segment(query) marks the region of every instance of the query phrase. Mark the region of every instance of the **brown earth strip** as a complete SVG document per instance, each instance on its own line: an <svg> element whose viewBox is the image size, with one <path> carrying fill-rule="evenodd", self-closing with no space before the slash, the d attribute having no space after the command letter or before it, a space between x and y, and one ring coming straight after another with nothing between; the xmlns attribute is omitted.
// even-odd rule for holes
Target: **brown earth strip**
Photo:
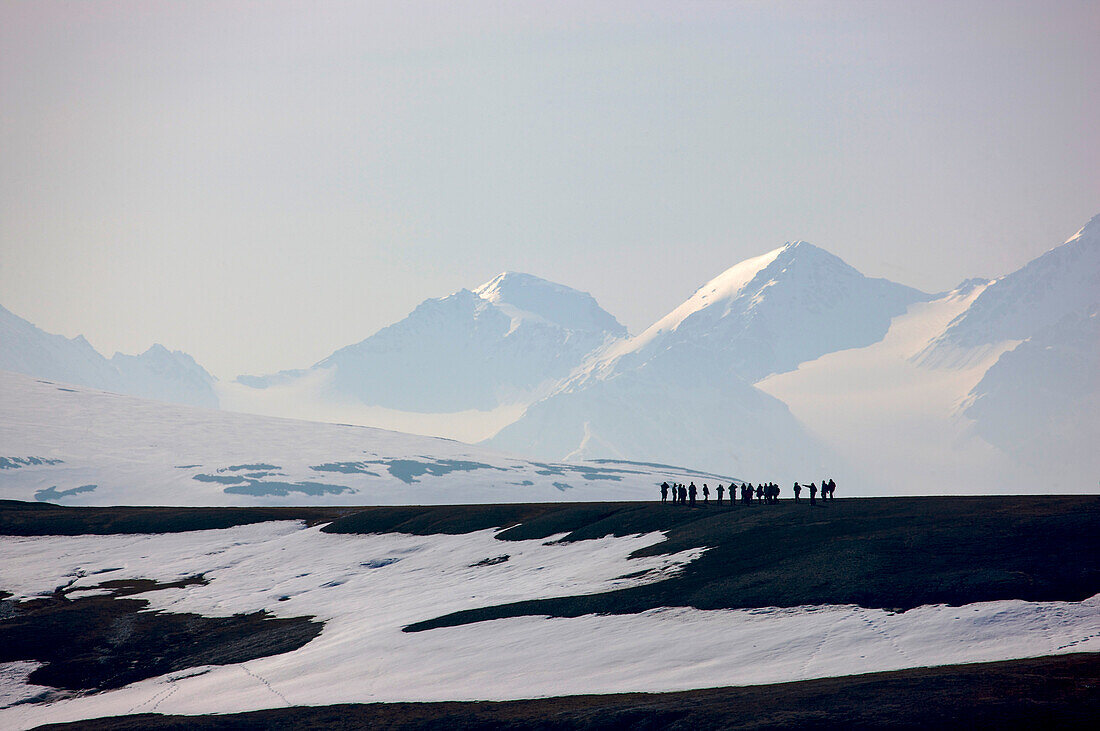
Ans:
<svg viewBox="0 0 1100 731"><path fill-rule="evenodd" d="M721 688L658 694L642 693L561 697L522 701L367 704L285 708L225 715L175 716L148 714L98 719L39 727L43 729L87 729L91 731L146 729L180 730L247 729L377 729L385 731L491 729L546 731L605 729L708 731L722 729L993 729L1000 731L1044 729L1095 729L1100 721L1100 654L1091 653L990 663L947 666L759 686Z"/></svg>

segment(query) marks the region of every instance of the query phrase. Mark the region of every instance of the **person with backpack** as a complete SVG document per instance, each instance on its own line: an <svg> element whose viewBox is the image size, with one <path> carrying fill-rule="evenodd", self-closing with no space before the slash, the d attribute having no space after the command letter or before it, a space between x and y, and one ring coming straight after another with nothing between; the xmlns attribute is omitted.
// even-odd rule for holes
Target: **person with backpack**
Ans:
<svg viewBox="0 0 1100 731"><path fill-rule="evenodd" d="M796 481L793 486L794 498L795 502L800 502L800 494L802 489L801 485Z"/></svg>

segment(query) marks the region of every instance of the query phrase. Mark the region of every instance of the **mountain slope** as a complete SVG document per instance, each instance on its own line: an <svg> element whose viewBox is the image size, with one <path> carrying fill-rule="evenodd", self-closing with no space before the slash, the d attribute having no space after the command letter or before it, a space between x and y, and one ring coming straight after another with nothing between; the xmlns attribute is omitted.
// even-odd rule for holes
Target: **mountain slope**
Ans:
<svg viewBox="0 0 1100 731"><path fill-rule="evenodd" d="M135 396L213 408L218 407L218 399L214 389L215 379L189 355L180 351L171 351L159 344L155 344L142 354L134 356L117 353L109 360L121 376L125 393Z"/></svg>
<svg viewBox="0 0 1100 731"><path fill-rule="evenodd" d="M887 337L870 347L829 354L800 366L797 371L771 376L758 385L788 404L795 415L832 448L861 467L860 483L867 492L1078 492L1094 490L1100 464L1094 444L1100 443L1100 428L1095 417L1100 407L1100 216L1068 240L1018 270L992 282L971 280L934 301L913 305L905 315L894 319Z"/></svg>
<svg viewBox="0 0 1100 731"><path fill-rule="evenodd" d="M638 336L614 349L610 365L619 371L645 361L662 351L689 346L698 349L700 357L721 358L745 381L754 382L770 374L788 371L825 353L873 344L884 336L892 318L902 313L912 303L929 299L926 293L885 280L868 278L836 256L800 240L735 265L697 290L689 299Z"/></svg>
<svg viewBox="0 0 1100 731"><path fill-rule="evenodd" d="M426 300L402 320L353 345L340 349L306 371L289 372L269 377L239 377L243 385L262 388L299 382L309 374L325 373L324 392L329 398L414 412L455 412L473 409L487 411L508 403L528 401L534 391L568 375L589 353L606 342L626 335L625 328L599 307L591 295L526 274L504 273L473 291L465 289L445 297Z"/></svg>
<svg viewBox="0 0 1100 731"><path fill-rule="evenodd" d="M502 429L489 443L504 449L559 458L574 456L615 456L637 458L646 453L658 459L692 463L772 479L818 481L822 470L836 471L839 465L801 426L782 402L754 388L751 383L771 373L788 371L825 353L869 345L884 337L892 318L929 295L885 280L867 278L835 256L806 242L794 242L731 267L695 292L688 300L636 337L609 346L547 398L530 406L519 421Z"/></svg>
<svg viewBox="0 0 1100 731"><path fill-rule="evenodd" d="M981 294L968 309L953 322L935 344L933 350L963 349L1012 340L1024 340L1054 325L1068 315L1082 312L1100 303L1100 215L1096 215L1073 236L1015 272L998 279Z"/></svg>
<svg viewBox="0 0 1100 731"><path fill-rule="evenodd" d="M1100 471L1100 421L1097 417L1100 412L1100 305L1067 315L1050 327L1044 328L1012 350L1003 354L970 392L962 413L975 422L975 430L984 439L1009 454L1045 482L1067 489L1080 485L1094 486Z"/></svg>
<svg viewBox="0 0 1100 731"><path fill-rule="evenodd" d="M214 389L214 378L186 354L180 351L170 351L158 343L141 355L133 356L117 353L108 361L81 336L70 339L44 331L0 306L0 369L65 383L156 399L199 406L217 407L218 399Z"/></svg>
<svg viewBox="0 0 1100 731"><path fill-rule="evenodd" d="M699 358L696 350L686 349L667 352L630 370L605 378L594 378L560 391L528 407L522 418L508 426L487 442L496 448L555 459L601 458L641 459L680 463L685 459L704 468L744 475L748 480L819 480L821 470L838 466L826 458L814 440L805 433L784 404L731 374L722 363Z"/></svg>
<svg viewBox="0 0 1100 731"><path fill-rule="evenodd" d="M82 388L66 387L0 370L0 499L36 500L81 505L299 505L441 504L656 499L661 481L730 481L729 477L682 468L619 462L561 464L531 461L450 440L417 436L366 427L306 422L168 404Z"/></svg>

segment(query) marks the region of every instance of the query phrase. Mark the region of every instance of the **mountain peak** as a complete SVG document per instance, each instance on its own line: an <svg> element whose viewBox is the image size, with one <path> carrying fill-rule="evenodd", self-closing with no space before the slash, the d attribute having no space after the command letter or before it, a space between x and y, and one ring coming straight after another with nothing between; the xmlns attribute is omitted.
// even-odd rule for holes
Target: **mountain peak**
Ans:
<svg viewBox="0 0 1100 731"><path fill-rule="evenodd" d="M478 287L472 293L493 304L514 319L545 322L568 330L606 332L617 335L625 335L625 328L615 318L601 308L590 294L527 273L505 271Z"/></svg>
<svg viewBox="0 0 1100 731"><path fill-rule="evenodd" d="M1086 224L1063 244L1063 245L1082 239L1096 238L1100 241L1100 212L1091 218Z"/></svg>

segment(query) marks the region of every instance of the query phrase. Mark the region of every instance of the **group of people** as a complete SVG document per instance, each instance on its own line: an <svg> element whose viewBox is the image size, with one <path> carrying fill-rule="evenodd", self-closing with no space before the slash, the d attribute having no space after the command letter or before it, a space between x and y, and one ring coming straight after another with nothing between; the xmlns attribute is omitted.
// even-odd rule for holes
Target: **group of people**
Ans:
<svg viewBox="0 0 1100 731"><path fill-rule="evenodd" d="M835 481L831 479L821 481L820 493L822 501L833 499L836 485ZM812 481L808 487L811 505L815 505L818 492L818 487ZM799 483L795 482L793 488L796 502L800 501L800 494L803 487Z"/></svg>
<svg viewBox="0 0 1100 731"><path fill-rule="evenodd" d="M728 488L729 497L728 501L731 506L737 501L738 489L740 493L740 502L747 505L752 503L754 499L759 502L778 503L780 488L777 483L761 483L754 487L752 483L742 483L738 485L731 483ZM661 503L668 503L670 497L673 504L695 505L701 492L703 505L709 504L711 492L707 483L703 483L701 490L692 482L688 485L664 482L660 485ZM836 486L835 480L830 479L821 481L820 493L822 501L833 499ZM816 505L819 489L816 483L812 482L806 488L809 492L809 501L811 505ZM721 506L727 490L720 482L716 489L717 504ZM803 486L795 482L793 488L795 502L799 502Z"/></svg>

